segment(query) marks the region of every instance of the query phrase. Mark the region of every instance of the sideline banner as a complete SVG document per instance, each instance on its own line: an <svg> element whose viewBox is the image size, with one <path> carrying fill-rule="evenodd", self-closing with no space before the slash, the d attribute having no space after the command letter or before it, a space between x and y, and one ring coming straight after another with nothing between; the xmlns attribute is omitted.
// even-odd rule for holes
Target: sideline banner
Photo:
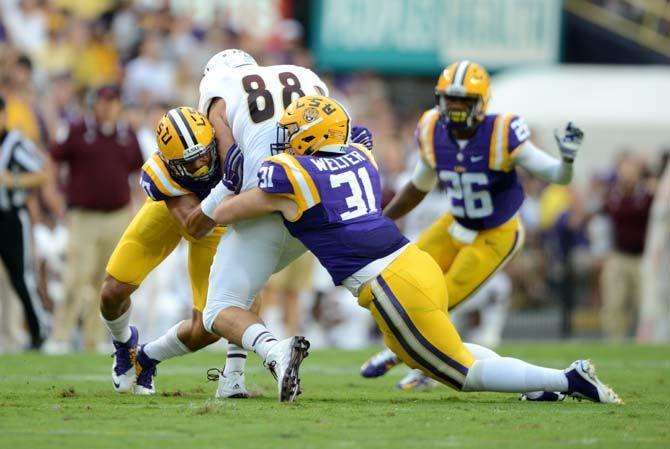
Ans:
<svg viewBox="0 0 670 449"><path fill-rule="evenodd" d="M561 0L315 0L312 21L314 27L312 48L319 68L325 70L371 69L384 72L433 74L454 60L467 58L481 63L490 70L518 64L542 64L558 62L560 56Z"/></svg>

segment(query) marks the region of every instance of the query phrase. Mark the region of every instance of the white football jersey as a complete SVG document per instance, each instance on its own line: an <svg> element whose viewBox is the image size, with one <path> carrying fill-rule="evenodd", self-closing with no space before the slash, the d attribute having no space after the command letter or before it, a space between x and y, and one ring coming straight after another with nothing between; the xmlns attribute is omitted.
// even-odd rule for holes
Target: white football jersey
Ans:
<svg viewBox="0 0 670 449"><path fill-rule="evenodd" d="M246 65L219 73L211 72L204 76L200 84L199 111L206 115L212 100L220 97L226 102L226 115L234 138L244 155L244 179L242 191L257 186L257 174L263 160L271 155L271 144L277 142L277 124L287 106L298 97L310 95L322 95L315 87L319 87L327 97L328 93L327 86L315 73L306 68L293 65L260 66Z"/></svg>

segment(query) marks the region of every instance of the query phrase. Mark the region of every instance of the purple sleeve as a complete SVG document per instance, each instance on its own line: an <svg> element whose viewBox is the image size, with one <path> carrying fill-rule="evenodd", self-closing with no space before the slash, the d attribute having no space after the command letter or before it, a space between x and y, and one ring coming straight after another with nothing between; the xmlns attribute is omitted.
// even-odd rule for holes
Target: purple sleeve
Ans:
<svg viewBox="0 0 670 449"><path fill-rule="evenodd" d="M161 192L156 185L149 175L143 170L141 171L140 182L139 180L141 186L149 197L150 198L155 201L164 201L170 198L170 197Z"/></svg>
<svg viewBox="0 0 670 449"><path fill-rule="evenodd" d="M530 129L525 120L521 117L517 116L513 116L509 123L508 138L508 152L511 153L527 140L529 139L531 134Z"/></svg>
<svg viewBox="0 0 670 449"><path fill-rule="evenodd" d="M293 194L294 192L293 187L284 167L280 164L267 159L262 164L258 172L258 177L259 179L258 186L263 192L278 194Z"/></svg>

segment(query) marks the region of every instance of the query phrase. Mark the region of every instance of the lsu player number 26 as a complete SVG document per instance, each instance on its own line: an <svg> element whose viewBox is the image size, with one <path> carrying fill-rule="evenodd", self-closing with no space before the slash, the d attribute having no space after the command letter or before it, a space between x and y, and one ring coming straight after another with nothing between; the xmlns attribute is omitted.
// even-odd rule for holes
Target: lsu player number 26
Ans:
<svg viewBox="0 0 670 449"><path fill-rule="evenodd" d="M382 331L386 343L402 360L436 380L460 391L488 391L521 392L531 390L557 390L598 402L619 403L617 395L596 378L591 363L580 359L564 371L531 365L520 360L502 357L477 360L463 343L449 319L447 309L447 293L441 269L432 257L407 240L394 223L380 212L380 176L372 154L360 145L348 144L349 118L337 101L323 97L311 96L293 101L278 124L287 132L287 146L279 141L279 147L290 151L267 159L258 172L258 187L222 201L213 215L218 223L225 224L279 212L283 218L283 225L312 252L329 272L335 284L343 285L358 297L359 304L370 311ZM298 392L297 380L291 391Z"/></svg>
<svg viewBox="0 0 670 449"><path fill-rule="evenodd" d="M471 296L496 272L504 267L523 244L523 226L517 213L524 200L524 193L515 170L518 165L547 182L566 184L572 180L573 162L583 137L582 131L570 123L556 137L562 158L557 160L530 142L530 131L524 119L514 114L486 114L491 94L488 72L478 64L466 61L450 64L440 75L435 90L436 106L423 113L416 130L416 138L420 153L412 178L391 201L383 213L391 219L398 219L413 209L439 181L446 189L450 203L450 212L438 219L418 238L417 245L432 256L442 269L447 286L450 309ZM362 374L366 377L375 377L383 374L398 360L387 352L385 357L374 357L363 365Z"/></svg>

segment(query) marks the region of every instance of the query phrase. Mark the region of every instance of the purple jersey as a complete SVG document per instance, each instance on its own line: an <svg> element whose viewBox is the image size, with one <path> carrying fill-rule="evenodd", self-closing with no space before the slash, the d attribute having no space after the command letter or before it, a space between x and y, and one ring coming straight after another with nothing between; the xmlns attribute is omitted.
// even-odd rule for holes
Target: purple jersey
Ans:
<svg viewBox="0 0 670 449"><path fill-rule="evenodd" d="M320 156L292 156L285 153L265 160L258 173L260 189L269 193L285 195L293 199L299 207L298 217L294 221L283 220L291 234L302 242L319 260L328 271L336 285L368 264L392 253L408 243L393 221L381 215L381 187L380 178L375 161L369 151L360 145L350 145L344 155Z"/></svg>
<svg viewBox="0 0 670 449"><path fill-rule="evenodd" d="M451 202L451 213L459 223L467 228L475 230L491 229L504 223L514 216L524 201L524 193L515 171L512 159L514 153L531 135L523 119L513 115L495 114L487 115L474 134L462 148L449 132L447 123L441 119L436 108L425 112L417 128L417 138L422 156L436 171L440 181L448 191Z"/></svg>
<svg viewBox="0 0 670 449"><path fill-rule="evenodd" d="M196 194L200 200L204 199L210 191L222 178L218 161L217 159L213 177L205 181L186 177L175 177L171 176L165 164L158 154L154 153L142 166L140 182L141 185L149 197L155 201L163 201L169 198L180 196L192 193Z"/></svg>

